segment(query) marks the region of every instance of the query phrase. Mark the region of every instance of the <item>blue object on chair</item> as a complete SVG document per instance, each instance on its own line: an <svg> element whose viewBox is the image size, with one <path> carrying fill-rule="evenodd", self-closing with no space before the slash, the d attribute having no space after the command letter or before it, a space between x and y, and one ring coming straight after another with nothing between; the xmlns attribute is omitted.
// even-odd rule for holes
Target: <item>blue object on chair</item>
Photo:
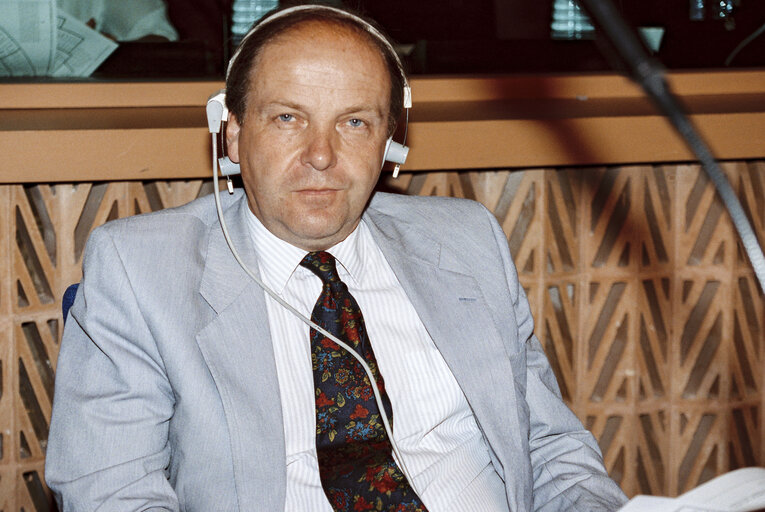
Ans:
<svg viewBox="0 0 765 512"><path fill-rule="evenodd" d="M62 308L64 324L66 321L68 312L74 302L79 284L80 283L76 283L69 286L64 293L62 300Z"/></svg>

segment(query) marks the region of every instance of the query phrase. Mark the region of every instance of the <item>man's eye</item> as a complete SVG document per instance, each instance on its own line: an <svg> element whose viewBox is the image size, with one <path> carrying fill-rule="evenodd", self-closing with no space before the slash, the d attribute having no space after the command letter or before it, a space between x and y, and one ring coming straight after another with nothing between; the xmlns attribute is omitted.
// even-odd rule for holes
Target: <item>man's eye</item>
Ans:
<svg viewBox="0 0 765 512"><path fill-rule="evenodd" d="M278 117L279 120L283 122L289 122L293 120L294 120L294 116L290 114L280 114Z"/></svg>
<svg viewBox="0 0 765 512"><path fill-rule="evenodd" d="M363 120L356 118L354 118L349 120L349 124L353 127L360 127L364 125L364 121L361 121Z"/></svg>

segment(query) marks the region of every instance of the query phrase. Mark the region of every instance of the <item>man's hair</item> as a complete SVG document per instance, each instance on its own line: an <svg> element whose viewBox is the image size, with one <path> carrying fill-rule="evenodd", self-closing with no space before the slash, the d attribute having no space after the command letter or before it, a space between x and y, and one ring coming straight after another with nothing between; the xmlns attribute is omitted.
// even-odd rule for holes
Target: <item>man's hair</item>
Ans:
<svg viewBox="0 0 765 512"><path fill-rule="evenodd" d="M230 63L226 79L226 106L240 124L244 123L247 107L247 98L253 69L257 64L258 57L266 46L291 29L305 23L318 22L347 28L377 48L384 60L390 80L390 104L388 124L388 136L392 135L403 109L405 80L404 73L396 56L386 44L370 33L363 23L368 23L378 31L380 30L375 23L345 9L327 8L315 4L316 9L310 8L299 10L277 17L272 21L268 19L284 9L277 9L254 24L249 33L241 42ZM358 17L361 21L353 18Z"/></svg>

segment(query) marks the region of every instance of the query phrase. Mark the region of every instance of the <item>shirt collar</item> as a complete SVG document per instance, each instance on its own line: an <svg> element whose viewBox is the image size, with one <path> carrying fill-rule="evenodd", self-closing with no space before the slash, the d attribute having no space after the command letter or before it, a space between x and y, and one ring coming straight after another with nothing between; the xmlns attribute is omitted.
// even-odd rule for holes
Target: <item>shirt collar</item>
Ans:
<svg viewBox="0 0 765 512"><path fill-rule="evenodd" d="M345 239L328 250L336 259L339 265L343 267L346 275L343 275L341 270L341 278L345 280L349 278L357 285L363 281L366 268L365 262L368 261L369 244L374 243L369 230L363 220L362 220L354 231Z"/></svg>
<svg viewBox="0 0 765 512"><path fill-rule="evenodd" d="M282 293L288 282L307 252L279 238L268 230L256 216L248 209L247 219L248 227L254 246L261 274L265 284L278 293ZM362 281L366 270L365 263L368 259L369 243L374 244L370 231L362 220L354 231L344 240L327 250L336 258L342 279L350 278L357 284Z"/></svg>

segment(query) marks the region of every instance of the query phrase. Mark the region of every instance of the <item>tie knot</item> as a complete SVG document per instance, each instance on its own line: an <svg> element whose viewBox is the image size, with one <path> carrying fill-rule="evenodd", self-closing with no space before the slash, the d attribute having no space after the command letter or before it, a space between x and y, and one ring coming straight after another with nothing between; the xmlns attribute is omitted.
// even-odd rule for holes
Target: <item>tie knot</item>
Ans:
<svg viewBox="0 0 765 512"><path fill-rule="evenodd" d="M341 282L336 267L336 258L326 251L314 251L307 254L301 262L300 265L310 270L321 279L324 284L331 284L337 282Z"/></svg>

